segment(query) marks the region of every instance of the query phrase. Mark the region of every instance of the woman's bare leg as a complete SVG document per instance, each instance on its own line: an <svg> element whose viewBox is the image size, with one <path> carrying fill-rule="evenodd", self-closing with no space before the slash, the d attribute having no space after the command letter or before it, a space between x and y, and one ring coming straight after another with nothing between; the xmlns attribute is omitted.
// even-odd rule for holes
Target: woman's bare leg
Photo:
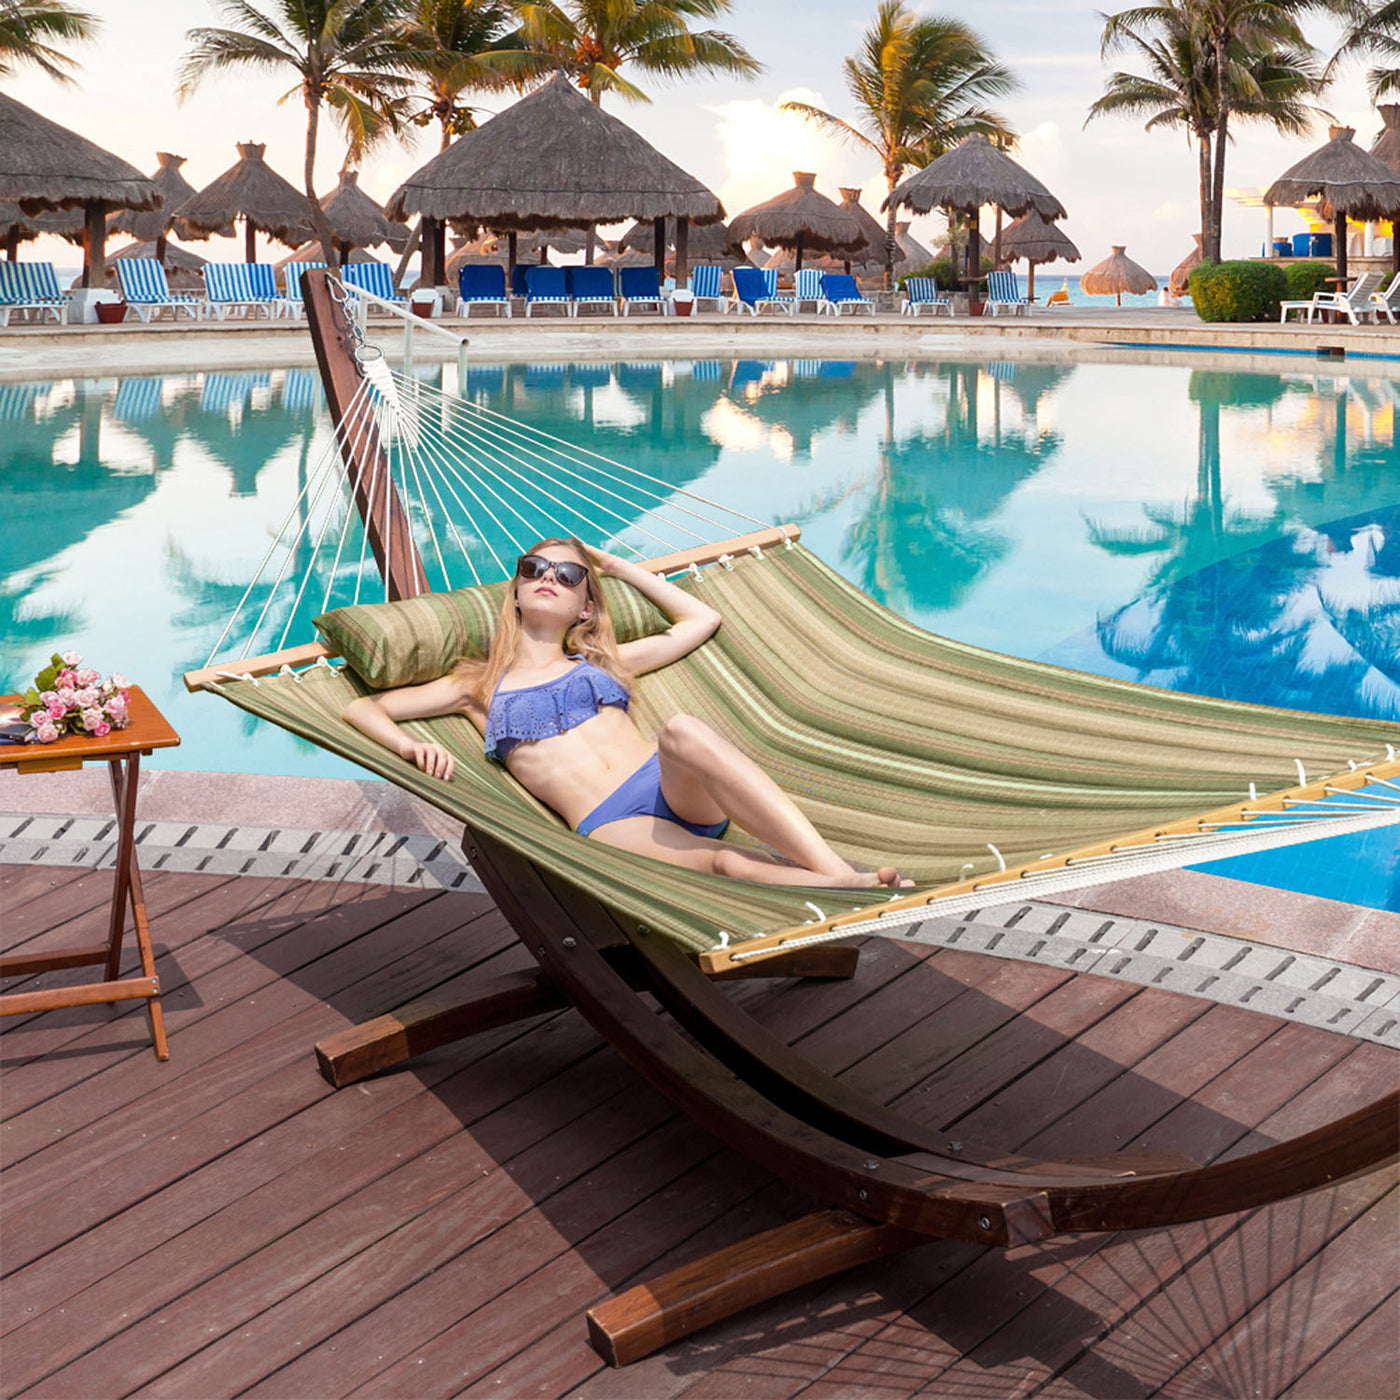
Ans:
<svg viewBox="0 0 1400 1400"><path fill-rule="evenodd" d="M673 811L685 820L708 825L727 818L801 867L798 880L754 874L741 876L773 883L815 883L859 886L869 881L834 851L795 804L760 767L702 721L689 716L675 716L663 726L658 736L662 794ZM891 866L878 871L878 883L896 885L900 876Z"/></svg>

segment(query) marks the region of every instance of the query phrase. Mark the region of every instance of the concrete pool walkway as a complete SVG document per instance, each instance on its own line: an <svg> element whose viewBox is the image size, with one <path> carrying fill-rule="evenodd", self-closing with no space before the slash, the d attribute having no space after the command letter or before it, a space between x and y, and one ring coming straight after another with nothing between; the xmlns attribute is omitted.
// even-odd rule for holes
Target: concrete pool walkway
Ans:
<svg viewBox="0 0 1400 1400"><path fill-rule="evenodd" d="M1189 309L1068 308L1039 311L1031 317L914 319L886 313L870 317L696 315L688 319L656 318L443 319L434 323L468 337L471 357L490 360L567 360L624 354L647 358L695 358L787 355L806 358L877 358L966 353L976 356L1130 352L1172 362L1185 350L1196 364L1214 356L1243 369L1242 358L1260 357L1283 366L1295 355L1302 364L1341 366L1353 356L1400 358L1400 325L1205 324ZM0 381L48 376L83 376L315 363L305 321L230 321L216 324L185 322L113 326L12 326L0 332ZM451 342L419 330L412 353L421 363L456 358ZM402 354L402 323L392 318L373 318L370 335L395 359Z"/></svg>

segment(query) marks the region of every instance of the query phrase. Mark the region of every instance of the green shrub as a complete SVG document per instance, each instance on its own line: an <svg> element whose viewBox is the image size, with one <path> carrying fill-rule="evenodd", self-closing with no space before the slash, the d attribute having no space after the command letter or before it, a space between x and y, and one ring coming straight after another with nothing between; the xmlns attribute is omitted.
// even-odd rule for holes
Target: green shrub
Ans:
<svg viewBox="0 0 1400 1400"><path fill-rule="evenodd" d="M1282 269L1265 261L1225 261L1217 265L1201 264L1192 270L1189 282L1190 296L1201 320L1211 322L1241 322L1278 320L1280 302L1287 298L1288 288Z"/></svg>
<svg viewBox="0 0 1400 1400"><path fill-rule="evenodd" d="M1288 300L1310 300L1316 292L1333 289L1327 286L1327 279L1337 275L1332 264L1320 261L1306 261L1289 265L1284 270Z"/></svg>
<svg viewBox="0 0 1400 1400"><path fill-rule="evenodd" d="M901 275L898 279L898 284L902 289L906 276L932 277L939 291L963 291L963 273L961 265L954 263L950 258L940 258L923 267ZM984 275L992 269L994 265L985 257L982 261L982 271Z"/></svg>

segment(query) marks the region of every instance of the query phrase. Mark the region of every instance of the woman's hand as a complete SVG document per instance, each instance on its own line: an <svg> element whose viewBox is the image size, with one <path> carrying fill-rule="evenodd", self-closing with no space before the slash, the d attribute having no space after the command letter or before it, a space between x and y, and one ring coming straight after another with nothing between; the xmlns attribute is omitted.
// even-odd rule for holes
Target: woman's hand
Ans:
<svg viewBox="0 0 1400 1400"><path fill-rule="evenodd" d="M586 547L589 560L595 572L603 576L619 577L619 567L625 567L627 562L616 555L591 547Z"/></svg>
<svg viewBox="0 0 1400 1400"><path fill-rule="evenodd" d="M401 756L428 775L449 782L455 770L455 760L447 750L438 744L407 739L400 749Z"/></svg>

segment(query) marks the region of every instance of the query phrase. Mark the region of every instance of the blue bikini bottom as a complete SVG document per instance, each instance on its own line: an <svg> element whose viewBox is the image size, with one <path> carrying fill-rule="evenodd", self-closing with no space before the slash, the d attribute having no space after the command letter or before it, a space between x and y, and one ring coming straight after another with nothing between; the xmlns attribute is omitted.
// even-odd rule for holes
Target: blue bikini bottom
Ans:
<svg viewBox="0 0 1400 1400"><path fill-rule="evenodd" d="M679 817L668 805L661 791L658 754L652 754L648 760L595 808L583 818L576 828L579 834L586 836L600 825L636 816L655 816L676 824L697 836L715 838L722 834L728 824L727 820L714 824L701 824L688 822Z"/></svg>

